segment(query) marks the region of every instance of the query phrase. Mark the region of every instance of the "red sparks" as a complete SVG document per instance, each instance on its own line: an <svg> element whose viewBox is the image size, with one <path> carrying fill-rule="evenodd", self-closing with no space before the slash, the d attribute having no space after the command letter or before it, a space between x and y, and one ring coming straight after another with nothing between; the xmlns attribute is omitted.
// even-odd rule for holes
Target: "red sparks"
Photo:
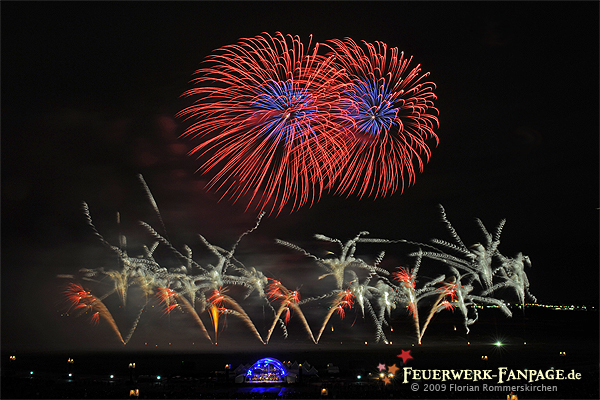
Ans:
<svg viewBox="0 0 600 400"><path fill-rule="evenodd" d="M346 307L348 309L352 308L353 304L354 296L351 290L347 289L342 293L341 298L336 307L335 311L339 314L342 319L345 317L345 311Z"/></svg>
<svg viewBox="0 0 600 400"><path fill-rule="evenodd" d="M157 288L157 296L160 300L160 304L165 304L166 308L163 314L168 314L172 312L178 305L175 298L177 294L173 289L169 288Z"/></svg>
<svg viewBox="0 0 600 400"><path fill-rule="evenodd" d="M176 303L169 305L166 307L164 312L163 315L166 314L170 314L176 307L177 309L178 304Z"/></svg>
<svg viewBox="0 0 600 400"><path fill-rule="evenodd" d="M453 301L457 300L457 294L456 289L452 289L448 291L447 296L449 296L451 301Z"/></svg>
<svg viewBox="0 0 600 400"><path fill-rule="evenodd" d="M349 309L352 307L352 301L350 301L344 300L340 302L336 308L336 312L339 314L342 319L345 317L345 310L346 308Z"/></svg>
<svg viewBox="0 0 600 400"><path fill-rule="evenodd" d="M69 283L66 288L64 292L67 301L71 302L73 306L77 305L84 301L88 298L90 292L85 291L81 285L73 283Z"/></svg>
<svg viewBox="0 0 600 400"><path fill-rule="evenodd" d="M445 307L447 309L452 310L450 311L454 312L455 306L453 304L446 300L445 299L442 303Z"/></svg>
<svg viewBox="0 0 600 400"><path fill-rule="evenodd" d="M291 311L289 307L285 307L285 317L284 319L286 324L288 323L291 318Z"/></svg>
<svg viewBox="0 0 600 400"><path fill-rule="evenodd" d="M66 300L70 305L69 310L73 309L76 310L82 308L87 308L91 309L92 304L97 300L91 293L87 291L79 284L74 283L70 282L67 286L64 293Z"/></svg>
<svg viewBox="0 0 600 400"><path fill-rule="evenodd" d="M413 290L415 288L416 284L413 277L412 276L412 272L413 271L409 272L403 267L397 267L398 271L391 274L397 280L403 282L408 285L412 286Z"/></svg>
<svg viewBox="0 0 600 400"><path fill-rule="evenodd" d="M437 289L438 290L445 292L445 296L449 296L451 302L457 300L457 292L456 287L457 289L457 284L452 282L446 282L444 285Z"/></svg>
<svg viewBox="0 0 600 400"><path fill-rule="evenodd" d="M294 291L290 293L290 297L289 298L290 302L294 303L298 303L300 300L300 295L298 291Z"/></svg>
<svg viewBox="0 0 600 400"><path fill-rule="evenodd" d="M415 302L410 302L407 306L407 310L410 316L415 317L413 316L417 315L417 309L415 304L413 303Z"/></svg>
<svg viewBox="0 0 600 400"><path fill-rule="evenodd" d="M287 297L286 296L285 292L288 290L284 288L279 281L274 280L273 282L266 286L266 293L272 301L273 300L277 300L283 298Z"/></svg>
<svg viewBox="0 0 600 400"><path fill-rule="evenodd" d="M342 299L345 302L351 307L353 303L354 297L354 295L350 289L346 289L344 292Z"/></svg>
<svg viewBox="0 0 600 400"><path fill-rule="evenodd" d="M300 300L300 295L299 291L290 291L282 285L280 281L274 280L266 288L266 293L271 300L281 300L282 302L293 303L298 303Z"/></svg>
<svg viewBox="0 0 600 400"><path fill-rule="evenodd" d="M453 282L444 282L442 286L436 290L442 291L445 297L441 304L446 308L454 312L455 306L451 303L457 300L457 283Z"/></svg>
<svg viewBox="0 0 600 400"><path fill-rule="evenodd" d="M96 297L84 289L81 284L74 283L70 282L67 286L64 292L66 300L70 305L68 310L77 310L83 308L85 312L91 314L91 318L90 322L95 325L99 324L100 312L93 312L94 304L97 300Z"/></svg>
<svg viewBox="0 0 600 400"><path fill-rule="evenodd" d="M224 299L221 288L217 289L219 290L214 290L213 294L208 298L208 301L218 307L221 307L223 303Z"/></svg>
<svg viewBox="0 0 600 400"><path fill-rule="evenodd" d="M157 296L160 300L160 303L169 303L171 298L173 298L176 294L176 293L173 289L160 287L158 288L157 289Z"/></svg>
<svg viewBox="0 0 600 400"><path fill-rule="evenodd" d="M298 291L290 291L282 285L280 281L275 280L266 287L266 292L271 300L281 300L281 307L283 307L283 312L285 312L285 316L284 319L286 324L288 323L291 317L291 312L290 305L298 303L300 299L300 295Z"/></svg>

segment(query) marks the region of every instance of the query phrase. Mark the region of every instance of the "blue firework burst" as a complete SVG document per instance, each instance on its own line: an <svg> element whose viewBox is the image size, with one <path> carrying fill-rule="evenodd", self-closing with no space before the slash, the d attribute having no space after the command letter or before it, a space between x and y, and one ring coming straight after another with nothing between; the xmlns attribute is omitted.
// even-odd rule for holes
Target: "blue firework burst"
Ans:
<svg viewBox="0 0 600 400"><path fill-rule="evenodd" d="M257 90L258 94L250 103L252 108L256 110L255 116L260 119L262 127L260 133L276 140L281 140L292 143L302 142L316 134L314 127L318 120L319 114L313 94L301 87L292 80L277 82L272 80L267 82Z"/></svg>
<svg viewBox="0 0 600 400"><path fill-rule="evenodd" d="M395 124L399 124L396 120L399 109L396 98L383 80L377 81L373 79L356 79L344 94L351 100L353 106L349 113L350 117L354 122L357 130L362 133L372 136L378 136L382 130L388 131Z"/></svg>

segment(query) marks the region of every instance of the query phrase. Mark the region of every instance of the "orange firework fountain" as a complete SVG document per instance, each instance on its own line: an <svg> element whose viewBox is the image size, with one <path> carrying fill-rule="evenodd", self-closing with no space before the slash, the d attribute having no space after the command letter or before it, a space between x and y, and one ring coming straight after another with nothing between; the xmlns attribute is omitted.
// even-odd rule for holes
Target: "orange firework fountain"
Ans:
<svg viewBox="0 0 600 400"><path fill-rule="evenodd" d="M207 331L198 314L194 308L190 303L185 297L180 295L172 289L168 288L157 288L157 296L160 300L160 304L164 303L166 308L164 313L167 314L171 312L175 308L179 307L183 310L188 311L192 316L201 329L202 333L212 342L212 341Z"/></svg>
<svg viewBox="0 0 600 400"><path fill-rule="evenodd" d="M331 306L317 337L316 343L318 343L323 332L327 324L334 312L338 312L341 318L344 318L345 314L345 308L351 308L353 304L353 300L354 296L350 290L346 288L346 290L340 292L336 297Z"/></svg>
<svg viewBox="0 0 600 400"><path fill-rule="evenodd" d="M213 295L207 300L211 303L226 310L222 305L227 304L232 308L228 311L242 319L246 325L250 328L255 335L261 342L261 343L266 344L250 318L240 305L232 298L224 293L227 291L227 288L224 289L220 288L214 291Z"/></svg>
<svg viewBox="0 0 600 400"><path fill-rule="evenodd" d="M84 289L80 284L70 282L64 292L66 299L66 301L70 303L69 311L74 310L79 310L79 315L88 312L92 314L91 321L94 324L98 324L100 319L101 318L105 319L123 344L126 344L111 314L101 300L100 300L89 292Z"/></svg>
<svg viewBox="0 0 600 400"><path fill-rule="evenodd" d="M267 286L267 295L273 300L280 300L281 304L276 314L272 325L267 336L266 343L268 343L276 324L283 312L286 312L285 321L286 325L288 323L291 317L291 309L293 309L298 315L314 343L317 343L307 322L297 303L299 302L300 296L298 291L290 291L281 284L281 282L275 280L275 281Z"/></svg>

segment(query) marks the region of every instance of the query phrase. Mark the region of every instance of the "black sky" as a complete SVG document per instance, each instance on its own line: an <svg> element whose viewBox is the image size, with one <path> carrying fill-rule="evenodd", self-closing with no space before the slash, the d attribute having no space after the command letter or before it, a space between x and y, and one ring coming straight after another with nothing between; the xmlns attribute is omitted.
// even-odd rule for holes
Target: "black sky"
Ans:
<svg viewBox="0 0 600 400"><path fill-rule="evenodd" d="M483 240L474 219L479 217L490 230L506 217L500 248L505 255L528 254L534 266L528 271L532 292L544 303L598 303L599 236L598 231L598 121L599 55L598 2L226 2L144 3L2 2L2 348L17 348L33 342L46 347L61 346L63 329L56 312L56 275L73 273L82 267L98 267L106 253L91 234L81 213L81 202L86 200L101 232L115 235L114 213L120 211L126 225L144 218L156 223L136 177L140 172L150 185L172 238L179 244L192 242L197 232L225 248L254 223L257 214L203 191L194 161L185 155L191 144L177 138L184 128L174 116L187 102L179 97L202 59L214 49L263 32L299 35L305 42L347 37L369 41L380 40L413 56L437 85L440 143L414 186L385 199L343 199L326 196L311 208L264 220L255 238L247 238L261 249L256 259L285 258L291 252L271 245L275 237L320 249L310 238L315 232L345 240L366 229L375 237L426 242L432 238L450 239L439 219L437 204L443 204L450 220L467 244ZM391 260L405 249L388 247ZM274 266L270 272L285 277L285 271Z"/></svg>

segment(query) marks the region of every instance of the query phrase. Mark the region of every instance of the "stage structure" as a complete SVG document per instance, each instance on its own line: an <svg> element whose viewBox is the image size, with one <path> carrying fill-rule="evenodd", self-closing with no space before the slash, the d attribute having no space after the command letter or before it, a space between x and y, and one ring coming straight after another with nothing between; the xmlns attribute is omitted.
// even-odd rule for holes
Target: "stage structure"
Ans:
<svg viewBox="0 0 600 400"><path fill-rule="evenodd" d="M288 382L288 372L281 362L272 358L263 358L254 363L246 372L244 376L244 382L251 383L283 383Z"/></svg>

